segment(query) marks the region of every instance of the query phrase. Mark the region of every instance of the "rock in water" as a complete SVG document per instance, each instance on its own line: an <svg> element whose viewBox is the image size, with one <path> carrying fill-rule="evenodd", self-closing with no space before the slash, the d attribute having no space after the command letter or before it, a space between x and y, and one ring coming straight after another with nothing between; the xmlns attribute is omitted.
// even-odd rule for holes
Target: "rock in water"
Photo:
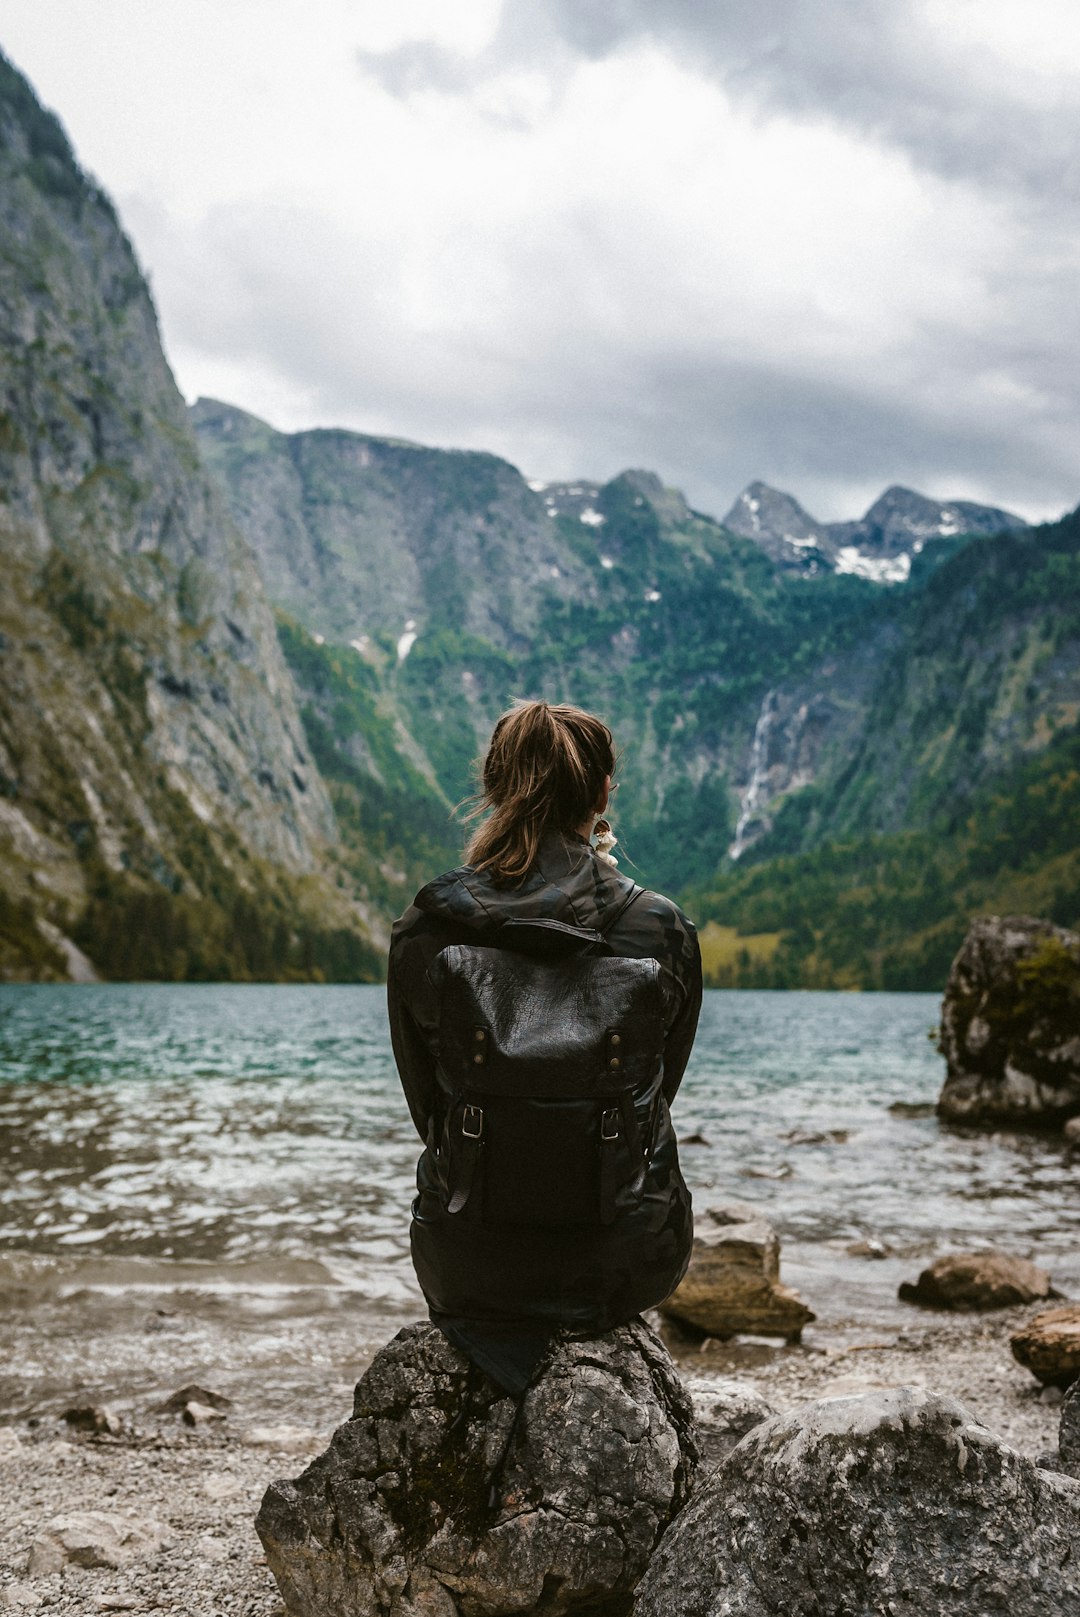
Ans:
<svg viewBox="0 0 1080 1617"><path fill-rule="evenodd" d="M637 1595L634 1617L845 1617L878 1613L901 1617L1074 1617L1080 1614L1080 1560L1073 1551L1080 1529L1080 1482L1040 1470L981 1424L957 1400L921 1389L896 1388L858 1398L833 1399L802 1406L751 1430L666 1534Z"/></svg>
<svg viewBox="0 0 1080 1617"><path fill-rule="evenodd" d="M540 1611L548 1617L586 1611L604 1617L630 1612L633 1592L663 1531L686 1501L697 1462L691 1404L662 1345L647 1327L637 1322L591 1339L561 1339L518 1407L428 1323L409 1326L381 1351L356 1388L353 1417L336 1431L329 1448L296 1480L271 1483L255 1523L290 1617L503 1617Z"/></svg>
<svg viewBox="0 0 1080 1617"><path fill-rule="evenodd" d="M796 1342L804 1325L816 1317L792 1289L779 1282L780 1245L774 1230L755 1208L736 1203L708 1210L697 1222L689 1270L673 1295L662 1306L662 1312L719 1338L743 1332L782 1336Z"/></svg>
<svg viewBox="0 0 1080 1617"><path fill-rule="evenodd" d="M1059 1122L1080 1110L1080 936L1043 920L1023 916L989 917L975 919L949 972L938 1039L947 1063L947 1075L938 1103L938 1113L947 1120L991 1124L1002 1122Z"/></svg>
<svg viewBox="0 0 1080 1617"><path fill-rule="evenodd" d="M1010 1345L1014 1357L1045 1385L1067 1387L1080 1377L1080 1305L1071 1304L1040 1312L1011 1337Z"/></svg>
<svg viewBox="0 0 1080 1617"><path fill-rule="evenodd" d="M922 1271L916 1283L903 1282L898 1289L900 1300L935 1308L982 1310L1016 1306L1059 1295L1053 1290L1049 1274L1029 1261L999 1251L945 1255Z"/></svg>

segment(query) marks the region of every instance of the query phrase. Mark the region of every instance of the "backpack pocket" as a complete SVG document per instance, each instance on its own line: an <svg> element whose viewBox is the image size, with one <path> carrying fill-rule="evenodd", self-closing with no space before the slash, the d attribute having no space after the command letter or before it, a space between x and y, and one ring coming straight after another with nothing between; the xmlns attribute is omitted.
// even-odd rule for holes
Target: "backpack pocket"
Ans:
<svg viewBox="0 0 1080 1617"><path fill-rule="evenodd" d="M646 1167L631 1096L626 1093L599 1098L532 1097L476 1092L458 1099L449 1114L444 1149L446 1210L492 1227L526 1227L554 1230L611 1223L616 1212L640 1201Z"/></svg>

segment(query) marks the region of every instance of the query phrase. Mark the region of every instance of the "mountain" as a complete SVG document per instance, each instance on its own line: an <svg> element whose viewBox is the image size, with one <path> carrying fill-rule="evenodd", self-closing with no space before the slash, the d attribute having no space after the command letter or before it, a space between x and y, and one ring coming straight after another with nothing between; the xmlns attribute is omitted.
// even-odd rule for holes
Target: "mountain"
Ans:
<svg viewBox="0 0 1080 1617"><path fill-rule="evenodd" d="M723 523L729 530L752 540L778 565L811 573L832 566L835 556L829 541L827 525L817 522L792 495L774 489L762 482L754 481L740 494L724 518Z"/></svg>
<svg viewBox="0 0 1080 1617"><path fill-rule="evenodd" d="M131 970L135 950L147 975L230 975L264 971L310 973L331 953L375 970L371 918L341 892L326 863L338 831L324 784L312 760L253 554L206 474L164 354L149 290L110 201L80 168L62 128L10 63L0 57L0 538L5 584L0 612L0 970L41 975Z"/></svg>
<svg viewBox="0 0 1080 1617"><path fill-rule="evenodd" d="M517 695L581 702L609 718L621 746L617 826L624 869L687 900L704 920L711 980L773 986L934 986L972 907L1024 903L1070 925L1080 920L1080 847L1076 795L1080 707L1080 517L1029 529L1006 512L889 489L859 523L818 524L789 496L755 483L720 524L651 472L633 468L606 482L532 483L501 459L335 429L286 435L232 406L205 400L186 412L167 367L147 286L109 201L80 169L60 126L6 61L0 63L0 536L6 583L0 606L0 976L374 977L389 920L430 872L457 859L464 830L457 815L494 717Z"/></svg>
<svg viewBox="0 0 1080 1617"><path fill-rule="evenodd" d="M296 612L311 630L344 642L377 628L399 637L445 625L505 646L528 644L544 597L576 598L589 592L589 570L553 524L543 503L512 466L490 454L433 449L400 441L332 429L282 434L256 418L218 401L201 399L190 410L204 463L226 486L237 523L256 540L262 574L272 599L286 611Z"/></svg>
<svg viewBox="0 0 1080 1617"><path fill-rule="evenodd" d="M226 406L201 400L191 414L206 462L224 480L233 512L259 558L282 620L283 645L302 693L309 743L335 793L349 785L357 794L351 815L335 795L339 817L360 826L365 797L383 795L389 820L412 811L416 798L392 785L385 764L376 780L364 739L379 710L442 807L469 795L474 761L496 716L516 694L589 702L609 715L625 748L620 822L626 850L657 884L677 888L716 869L733 840L750 841L765 828L743 811L751 740L764 694L787 679L793 686L776 700L792 706L790 766L773 779L773 790L811 780L856 724L874 664L873 634L823 691L813 667L859 639L858 625L881 614L885 597L863 581L822 576L813 592L778 573L756 545L700 514L650 471L627 471L608 483L528 484L514 468L490 458L411 448L349 432L282 435ZM414 560L412 593L393 593L385 579L422 541L454 558L455 588L423 593L429 560ZM498 490L499 542L483 565L463 551L461 535L481 534L492 522L493 488ZM367 682L366 706L341 683ZM425 805L425 837L432 835L435 798ZM315 493L311 467L316 454L324 473ZM348 595L347 629L333 615ZM453 480L455 502L448 506L443 492Z"/></svg>
<svg viewBox="0 0 1080 1617"><path fill-rule="evenodd" d="M792 496L753 481L736 500L724 519L724 526L757 542L779 566L811 574L825 567L884 583L899 583L909 576L912 558L919 554L929 540L961 535L985 534L1026 527L1024 520L1011 512L966 501L939 502L897 485L891 486L874 502L860 520L820 524Z"/></svg>
<svg viewBox="0 0 1080 1617"><path fill-rule="evenodd" d="M1080 521L1080 510L1058 523L984 537L954 548L948 540L932 541L916 562L912 582L888 594L897 609L892 640L884 644L858 729L845 756L834 754L811 784L764 794L761 834L732 871L722 872L695 895L696 911L753 941L732 947L714 979L756 986L864 986L912 988L939 984L973 913L990 910L1037 912L1074 927L1080 916Z"/></svg>
<svg viewBox="0 0 1080 1617"><path fill-rule="evenodd" d="M482 569L465 580L472 630L464 633L435 602L403 653L399 605L381 609L376 591L358 604L364 631L351 650L300 640L320 609L319 589L290 588L285 645L301 690L327 688L326 659L371 681L370 696L416 749L413 759L446 803L469 792L470 765L498 711L518 693L584 702L608 716L622 745L618 826L622 850L641 879L693 896L704 915L757 929L776 953L768 967L776 981L911 981L936 968L964 925L939 892L934 949L871 954L842 930L832 953L814 954L827 917L812 926L802 911L760 913L771 878L830 897L833 916L849 913L817 869L835 856L878 915L862 934L901 910L882 873L903 871L903 884L919 888L906 859L940 873L944 856L957 857L973 807L1022 790L1022 772L1060 741L1076 711L1080 643L1065 524L1029 529L1010 514L889 490L858 524L816 524L792 499L758 484L746 492L741 534L693 510L653 473L632 470L608 482L531 483L503 468L508 503L528 517L502 540L518 566L539 505L568 591L534 573L527 632L515 636ZM337 701L338 740L329 734L325 693L320 721L308 732L326 778L344 779L346 744L359 756L368 719L355 703ZM844 568L843 550L856 540L882 568L902 559L905 578L889 590ZM463 487L456 520L475 528L485 519L482 489ZM738 944L719 976L759 982L766 968L753 952L740 968ZM816 572L774 561L777 543L818 557ZM264 542L230 481L233 509L258 554ZM370 542L358 524L351 564L362 576ZM422 472L440 487L449 472L431 450ZM420 797L405 792L387 813L420 812ZM435 858L431 815L417 833ZM1072 889L1064 878L1054 902L1067 910ZM412 481L394 497L404 503L421 495ZM362 773L352 775L360 804L367 790ZM994 882L972 892L993 901ZM1005 518L1006 532L984 531Z"/></svg>

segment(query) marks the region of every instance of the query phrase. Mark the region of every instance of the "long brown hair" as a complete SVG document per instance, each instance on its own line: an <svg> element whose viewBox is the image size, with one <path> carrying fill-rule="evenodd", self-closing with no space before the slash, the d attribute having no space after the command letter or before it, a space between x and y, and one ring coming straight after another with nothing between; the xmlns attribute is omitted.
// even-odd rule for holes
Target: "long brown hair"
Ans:
<svg viewBox="0 0 1080 1617"><path fill-rule="evenodd" d="M575 831L600 807L606 778L615 772L616 758L612 732L599 718L570 705L521 700L497 721L482 768L482 791L472 816L491 811L471 837L465 853L466 861L476 869L488 869L499 882L516 882L525 876L534 863L542 836L549 830Z"/></svg>

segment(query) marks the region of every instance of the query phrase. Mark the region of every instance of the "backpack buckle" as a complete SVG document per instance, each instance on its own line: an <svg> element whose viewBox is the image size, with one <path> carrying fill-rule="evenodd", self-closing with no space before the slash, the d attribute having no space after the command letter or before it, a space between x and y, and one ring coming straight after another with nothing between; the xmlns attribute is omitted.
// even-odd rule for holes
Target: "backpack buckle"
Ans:
<svg viewBox="0 0 1080 1617"><path fill-rule="evenodd" d="M619 1138L619 1110L615 1108L604 1110L601 1120L601 1140L609 1142Z"/></svg>
<svg viewBox="0 0 1080 1617"><path fill-rule="evenodd" d="M480 1139L482 1135L483 1123L483 1110L477 1106L469 1104L464 1107L462 1122L462 1135L470 1139Z"/></svg>

